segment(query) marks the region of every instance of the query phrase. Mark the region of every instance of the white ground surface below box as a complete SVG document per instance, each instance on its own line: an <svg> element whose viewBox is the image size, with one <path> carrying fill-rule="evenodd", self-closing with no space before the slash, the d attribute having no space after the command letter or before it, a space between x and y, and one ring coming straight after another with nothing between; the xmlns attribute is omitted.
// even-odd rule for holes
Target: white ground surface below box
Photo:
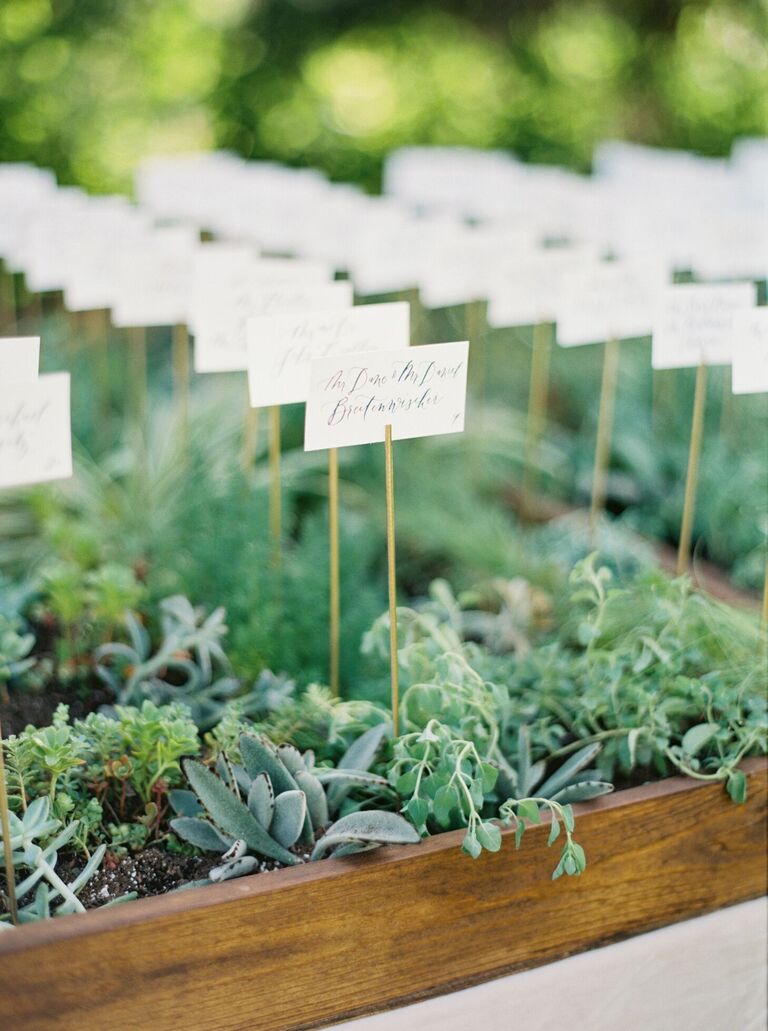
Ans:
<svg viewBox="0 0 768 1031"><path fill-rule="evenodd" d="M766 958L768 951L768 901L763 898L655 931L623 942L407 1007L334 1026L352 1031L499 1031L562 1031L701 1031L766 1031L768 1011L768 990L766 986Z"/></svg>

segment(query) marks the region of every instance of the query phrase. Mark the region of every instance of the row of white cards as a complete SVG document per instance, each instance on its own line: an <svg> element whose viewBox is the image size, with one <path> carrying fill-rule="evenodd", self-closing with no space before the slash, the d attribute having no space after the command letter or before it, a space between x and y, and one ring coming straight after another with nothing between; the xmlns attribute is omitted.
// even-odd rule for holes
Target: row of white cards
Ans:
<svg viewBox="0 0 768 1031"><path fill-rule="evenodd" d="M371 286L416 284L426 305L434 307L488 296L488 321L493 327L555 321L558 343L567 346L655 334L654 365L659 368L728 360L740 352L739 367L764 361L764 318L750 316L749 327L721 297L746 297L751 286L711 287L718 327L716 339L697 349L692 342L698 332L666 332L685 288L668 289L671 270L660 249L647 248L631 257L605 261L597 242L543 245L543 228L523 219L469 225L461 220L464 212L479 213L458 203L474 182L506 181L511 159L492 154L431 150L396 155L390 166L409 172L394 177L403 199L369 198L349 187L330 186L320 175L216 155L148 163L140 175L139 190L152 214L188 217L197 226L153 226L149 211L132 208L123 198L91 198L70 187L57 191L49 176L19 166L0 166L0 212L9 207L15 215L0 233L0 251L11 268L22 268L35 290L62 288L70 310L109 307L116 326L189 323L195 339L195 368L199 373L245 370L252 345L248 322L282 314L349 308L353 300L351 282L333 281L336 267L350 268L359 293L368 269L383 277ZM623 184L633 179L626 171L639 165L652 184L674 173L690 184L691 172L719 184L730 166L701 166L688 155L654 153L606 147L599 163ZM418 196L426 159L462 174L435 178L435 207L461 207L462 215L412 213L402 205ZM527 169L521 181L542 186L542 204L555 184L575 178L569 173ZM249 242L199 244L199 227L250 237ZM255 242L301 255L293 258L263 257ZM754 379L735 370L736 383ZM753 345L747 355L741 339Z"/></svg>
<svg viewBox="0 0 768 1031"><path fill-rule="evenodd" d="M70 416L70 378L68 373L39 374L40 339L35 337L0 338L0 489L34 484L67 478L72 475L72 458Z"/></svg>
<svg viewBox="0 0 768 1031"><path fill-rule="evenodd" d="M588 178L558 169L522 165L506 155L435 148L398 152L389 160L387 180L396 196L370 197L353 187L328 183L322 175L218 154L148 161L140 170L136 185L142 208L133 208L122 198L91 198L72 188L56 190L50 176L17 166L0 166L0 253L12 267L25 271L34 290L68 290L72 310L115 306L118 324L174 323L190 301L190 248L196 243L174 227L153 227L151 218L180 219L196 229L211 229L221 237L247 242L252 249L315 259L349 272L358 293L367 294L418 287L426 307L436 307L489 298L492 324L520 324L553 318L561 276L556 262L578 267L607 253L657 267L669 279L672 269L691 270L704 277L762 278L768 270L765 223L768 196L761 176L765 147L740 147L731 163L615 145L597 150L598 175ZM544 298L533 297L527 269L541 262ZM731 231L701 241L701 231L711 232L719 217L727 219ZM148 294L155 301L134 312L135 295ZM601 199L597 206L578 203L585 196ZM567 241L568 246L544 246L551 240ZM711 252L708 262L690 260L695 257ZM484 220L469 225L467 216Z"/></svg>

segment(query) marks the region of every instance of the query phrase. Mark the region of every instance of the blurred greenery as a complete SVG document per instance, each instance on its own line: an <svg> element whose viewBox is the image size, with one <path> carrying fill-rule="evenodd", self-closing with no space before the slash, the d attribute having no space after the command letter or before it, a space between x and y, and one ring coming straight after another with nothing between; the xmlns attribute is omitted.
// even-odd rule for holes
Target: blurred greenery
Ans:
<svg viewBox="0 0 768 1031"><path fill-rule="evenodd" d="M378 186L383 156L394 147L418 142L512 148L525 159L587 168L594 143L609 135L723 155L736 136L768 132L768 55L765 44L768 10L765 0L554 0L411 2L400 0L202 0L2 0L0 16L0 160L29 160L55 169L61 180L99 191L129 188L135 161L147 154L221 146L251 157L317 165L337 178Z"/></svg>

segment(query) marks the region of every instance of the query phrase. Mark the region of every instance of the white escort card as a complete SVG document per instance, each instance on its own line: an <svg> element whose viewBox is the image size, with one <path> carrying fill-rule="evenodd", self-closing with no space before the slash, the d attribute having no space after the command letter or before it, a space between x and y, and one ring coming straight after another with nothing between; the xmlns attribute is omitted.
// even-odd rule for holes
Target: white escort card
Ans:
<svg viewBox="0 0 768 1031"><path fill-rule="evenodd" d="M738 312L733 319L732 388L733 394L763 393L768 391L768 305Z"/></svg>
<svg viewBox="0 0 768 1031"><path fill-rule="evenodd" d="M6 385L12 382L33 380L37 378L39 369L40 337L7 337L0 339L0 391L4 393Z"/></svg>
<svg viewBox="0 0 768 1031"><path fill-rule="evenodd" d="M215 304L204 316L197 314L194 329L194 366L197 373L246 371L248 363L246 328L249 319L262 316L350 308L353 302L353 287L348 281L330 283L301 286L297 284L258 285L240 294L236 307L220 307Z"/></svg>
<svg viewBox="0 0 768 1031"><path fill-rule="evenodd" d="M0 488L23 486L66 478L72 475L71 431L70 424L70 374L61 372L43 375L28 382L17 382L0 395Z"/></svg>
<svg viewBox="0 0 768 1031"><path fill-rule="evenodd" d="M386 425L391 425L393 440L461 432L464 427L469 343L464 341L426 345L384 352L343 356L332 355L312 361L305 423L305 450L309 451L384 441Z"/></svg>
<svg viewBox="0 0 768 1031"><path fill-rule="evenodd" d="M749 283L729 284L681 284L667 288L663 293L653 326L652 365L654 369L693 367L703 362L710 365L729 364L731 360L734 330L734 319L738 312L747 310L755 305L756 296L754 284Z"/></svg>
<svg viewBox="0 0 768 1031"><path fill-rule="evenodd" d="M588 265L568 275L562 285L562 292L557 312L557 343L564 347L647 336L652 328L653 313L665 284L664 273L659 265L616 261Z"/></svg>
<svg viewBox="0 0 768 1031"><path fill-rule="evenodd" d="M259 407L305 401L309 390L310 364L313 358L407 348L410 340L410 309L406 301L358 306L340 310L259 317L247 321L248 351L248 376L251 407Z"/></svg>
<svg viewBox="0 0 768 1031"><path fill-rule="evenodd" d="M598 262L599 254L595 247L579 246L541 247L521 253L516 260L507 262L495 270L490 278L487 320L491 327L500 328L556 321L562 298L563 284L568 276L588 264L592 267Z"/></svg>

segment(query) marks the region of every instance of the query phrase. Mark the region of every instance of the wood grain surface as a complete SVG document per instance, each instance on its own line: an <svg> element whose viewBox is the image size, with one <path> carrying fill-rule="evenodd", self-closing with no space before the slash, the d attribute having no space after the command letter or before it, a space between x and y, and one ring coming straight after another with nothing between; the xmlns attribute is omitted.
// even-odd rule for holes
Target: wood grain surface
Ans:
<svg viewBox="0 0 768 1031"><path fill-rule="evenodd" d="M577 838L586 849L589 864L583 877L549 880L558 855L546 847L546 831L539 827L527 833L519 852L507 833L501 852L474 861L459 852L460 833L443 834L414 847L383 849L369 855L314 864L36 925L0 935L0 1024L14 1031L144 1031L236 1031L295 1031L390 1007L523 969L758 896L766 891L765 836L767 765L763 759L748 762L749 799L742 807L730 802L721 785L671 779L577 806Z"/></svg>

